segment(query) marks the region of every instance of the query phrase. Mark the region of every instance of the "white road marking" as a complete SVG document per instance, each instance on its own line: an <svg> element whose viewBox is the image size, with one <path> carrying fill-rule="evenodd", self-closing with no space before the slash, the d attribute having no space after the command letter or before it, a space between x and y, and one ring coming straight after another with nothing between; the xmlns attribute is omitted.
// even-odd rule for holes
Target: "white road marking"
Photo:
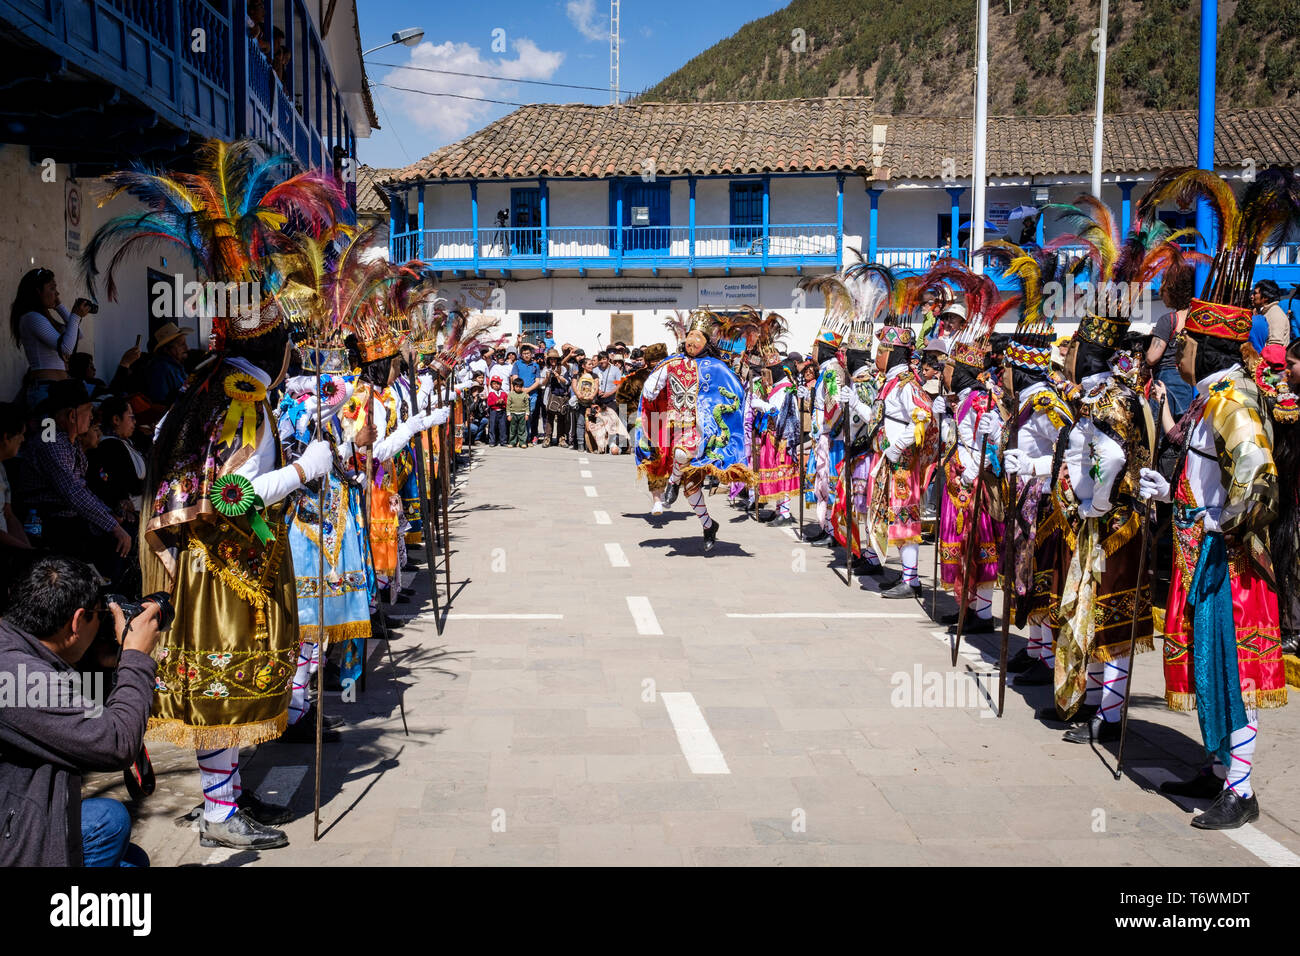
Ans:
<svg viewBox="0 0 1300 956"><path fill-rule="evenodd" d="M598 497L597 489L593 486L588 485L584 487L584 491L587 497Z"/></svg>
<svg viewBox="0 0 1300 956"><path fill-rule="evenodd" d="M648 635L662 635L663 632L648 598L644 596L629 596L625 599L639 634Z"/></svg>
<svg viewBox="0 0 1300 956"><path fill-rule="evenodd" d="M1230 839L1270 866L1275 867L1300 867L1300 857L1280 843L1257 829L1251 824L1247 824L1237 829L1221 831Z"/></svg>
<svg viewBox="0 0 1300 956"><path fill-rule="evenodd" d="M448 613L447 620L558 620L563 619L564 615L560 614L534 613L512 613L490 614L458 613Z"/></svg>
<svg viewBox="0 0 1300 956"><path fill-rule="evenodd" d="M798 536L794 528L790 527L785 527L783 530L789 537L795 540L799 540Z"/></svg>
<svg viewBox="0 0 1300 956"><path fill-rule="evenodd" d="M593 476L590 470L580 470L580 477L583 478L589 479Z"/></svg>
<svg viewBox="0 0 1300 956"><path fill-rule="evenodd" d="M731 774L726 761L701 712L692 694L688 692L664 692L659 695L663 701L678 738L678 742L692 772L699 774Z"/></svg>
<svg viewBox="0 0 1300 956"><path fill-rule="evenodd" d="M610 517L608 513L602 510L593 511L594 520L597 524L606 525L611 523Z"/></svg>
<svg viewBox="0 0 1300 956"><path fill-rule="evenodd" d="M577 460L579 464L589 464L589 459L585 457L579 457Z"/></svg>
<svg viewBox="0 0 1300 956"><path fill-rule="evenodd" d="M620 544L616 543L606 543L604 547L611 564L614 567L630 567L629 562Z"/></svg>
<svg viewBox="0 0 1300 956"><path fill-rule="evenodd" d="M765 613L727 613L725 617L739 619L916 619L918 615L910 613L868 612L769 612Z"/></svg>

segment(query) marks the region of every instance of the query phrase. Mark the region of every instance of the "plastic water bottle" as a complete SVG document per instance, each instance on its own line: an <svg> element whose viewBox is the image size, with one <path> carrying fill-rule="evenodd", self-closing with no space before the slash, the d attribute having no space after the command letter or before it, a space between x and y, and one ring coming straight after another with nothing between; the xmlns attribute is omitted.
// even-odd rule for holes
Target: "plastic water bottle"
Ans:
<svg viewBox="0 0 1300 956"><path fill-rule="evenodd" d="M26 535L30 538L40 538L42 533L42 526L40 516L38 512L35 508L30 508L24 521L23 526Z"/></svg>

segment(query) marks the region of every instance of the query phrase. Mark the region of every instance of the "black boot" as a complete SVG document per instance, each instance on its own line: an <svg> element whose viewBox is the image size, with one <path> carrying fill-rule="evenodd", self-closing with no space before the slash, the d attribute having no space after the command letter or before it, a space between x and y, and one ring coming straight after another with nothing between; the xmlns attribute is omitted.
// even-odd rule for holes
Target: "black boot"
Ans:
<svg viewBox="0 0 1300 956"><path fill-rule="evenodd" d="M1219 830L1234 829L1257 820L1259 816L1258 799L1253 795L1243 799L1230 789L1223 789L1210 808L1192 819L1191 825L1199 829L1210 830Z"/></svg>
<svg viewBox="0 0 1300 956"><path fill-rule="evenodd" d="M880 597L888 599L906 599L908 598L919 599L922 593L922 589L919 583L912 585L908 584L900 578L897 584L885 591L880 592Z"/></svg>
<svg viewBox="0 0 1300 956"><path fill-rule="evenodd" d="M263 850L287 846L289 841L283 831L257 823L245 810L238 810L226 820L214 823L201 818L200 825L200 845L204 847L225 847L239 849Z"/></svg>
<svg viewBox="0 0 1300 956"><path fill-rule="evenodd" d="M668 482L662 500L665 507L670 507L676 500L679 494L680 488L680 482Z"/></svg>
<svg viewBox="0 0 1300 956"><path fill-rule="evenodd" d="M1055 705L1038 709L1035 713L1035 717L1040 720L1074 723L1074 722L1087 723L1097 714L1098 706L1091 704L1081 704L1070 718L1066 718L1061 716Z"/></svg>
<svg viewBox="0 0 1300 956"><path fill-rule="evenodd" d="M1087 744L1092 742L1101 743L1114 742L1119 739L1122 725L1119 721L1107 722L1098 714L1085 723L1080 724L1066 731L1063 735L1063 740L1070 742Z"/></svg>
<svg viewBox="0 0 1300 956"><path fill-rule="evenodd" d="M821 536L807 541L810 546L821 548L829 548L836 547L837 544L833 536L828 533L823 532Z"/></svg>
<svg viewBox="0 0 1300 956"><path fill-rule="evenodd" d="M1216 797L1224 788L1224 780L1216 775L1211 767L1205 767L1194 778L1184 781L1168 781L1160 785L1159 792L1166 795L1193 798L1210 799Z"/></svg>
<svg viewBox="0 0 1300 956"><path fill-rule="evenodd" d="M1017 686L1044 686L1054 684L1054 671L1048 667L1042 660L1034 660L1027 668L1016 675L1015 682Z"/></svg>
<svg viewBox="0 0 1300 956"><path fill-rule="evenodd" d="M703 532L705 553L711 552L714 548L717 536L718 526L718 522L714 521Z"/></svg>
<svg viewBox="0 0 1300 956"><path fill-rule="evenodd" d="M1028 653L1027 649L1021 648L1008 662L1007 669L1009 673L1018 674L1023 672L1029 668L1036 659L1031 658Z"/></svg>
<svg viewBox="0 0 1300 956"><path fill-rule="evenodd" d="M255 822L264 826L273 827L289 822L292 818L293 814L288 806L270 804L263 801L250 792L244 790L237 799L237 807L252 817Z"/></svg>

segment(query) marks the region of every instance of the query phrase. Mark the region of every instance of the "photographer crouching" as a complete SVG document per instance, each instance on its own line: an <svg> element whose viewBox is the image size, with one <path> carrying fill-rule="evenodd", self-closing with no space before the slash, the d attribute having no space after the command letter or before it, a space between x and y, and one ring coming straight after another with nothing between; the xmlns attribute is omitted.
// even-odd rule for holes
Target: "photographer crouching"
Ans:
<svg viewBox="0 0 1300 956"><path fill-rule="evenodd" d="M151 656L159 636L161 607L156 603L124 607L111 595L106 603L93 570L83 562L62 556L38 559L16 591L12 605L0 621L0 866L147 866L143 852L129 844L131 818L123 804L108 798L81 799L82 772L126 770L140 753L154 693L155 661ZM110 613L121 650L115 684L106 701L88 693L74 666L89 648L105 615Z"/></svg>

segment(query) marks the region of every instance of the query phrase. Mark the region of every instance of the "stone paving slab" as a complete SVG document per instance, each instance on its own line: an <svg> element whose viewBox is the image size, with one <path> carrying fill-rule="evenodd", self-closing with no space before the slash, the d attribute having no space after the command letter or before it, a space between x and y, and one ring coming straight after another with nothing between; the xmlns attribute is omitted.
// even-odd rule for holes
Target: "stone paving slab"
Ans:
<svg viewBox="0 0 1300 956"><path fill-rule="evenodd" d="M1195 716L1165 710L1159 655L1143 655L1136 663L1127 775L1113 780L1113 750L1063 743L1062 725L1037 721L1032 710L1051 701L1048 689L1008 687L1005 717L996 718L965 673L995 668L997 636L978 635L956 670L924 603L886 600L835 575L837 555L740 516L718 495L705 500L720 525L718 549L703 555L698 522L682 502L657 522L647 519L648 498L629 459L538 448L476 450L453 510L453 614L437 634L424 571L413 580L420 603L393 609L417 617L392 640L395 669L373 643L367 691L351 704L329 694L326 709L347 721L342 742L327 746L322 782L322 840L312 843L312 749L275 743L243 751L244 786L257 788L274 768L301 767L287 849L258 854L199 848L196 830L180 818L200 799L192 755L162 745L153 750L160 790L137 808L136 839L160 865L596 865L641 866L1262 865L1257 857L1225 836L1190 829L1191 807L1159 795L1153 785L1194 768L1200 749ZM1300 854L1300 769L1294 765L1300 715L1286 708L1263 713L1256 771L1263 815L1255 829ZM729 773L699 773L688 760L662 694L691 694ZM628 608L627 596L647 597L663 634L641 634ZM792 612L903 615L850 618L725 617ZM938 707L911 687L918 679L949 682ZM122 796L120 779L105 774L88 780L88 790ZM558 614L557 620L483 620L461 615ZM611 567L606 543L618 543L631 566ZM595 510L608 512L611 524L596 524ZM399 695L411 733L403 734Z"/></svg>

